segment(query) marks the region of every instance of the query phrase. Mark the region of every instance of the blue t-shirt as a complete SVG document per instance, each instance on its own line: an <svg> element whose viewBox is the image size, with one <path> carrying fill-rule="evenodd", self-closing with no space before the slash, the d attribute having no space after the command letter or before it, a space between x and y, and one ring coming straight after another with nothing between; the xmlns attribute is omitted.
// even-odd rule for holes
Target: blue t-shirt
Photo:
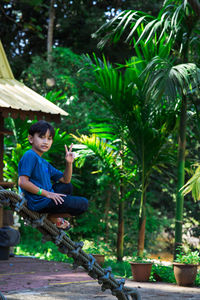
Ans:
<svg viewBox="0 0 200 300"><path fill-rule="evenodd" d="M55 192L53 190L51 181L55 182L59 180L63 175L63 173L53 167L53 166L31 149L26 152L21 159L18 166L18 172L19 176L24 176L22 175L28 176L30 181L38 187L51 192ZM25 197L28 201L27 205L30 210L37 211L45 207L50 203L51 199L47 198L43 196L30 193L27 191L22 189L23 193L24 193Z"/></svg>

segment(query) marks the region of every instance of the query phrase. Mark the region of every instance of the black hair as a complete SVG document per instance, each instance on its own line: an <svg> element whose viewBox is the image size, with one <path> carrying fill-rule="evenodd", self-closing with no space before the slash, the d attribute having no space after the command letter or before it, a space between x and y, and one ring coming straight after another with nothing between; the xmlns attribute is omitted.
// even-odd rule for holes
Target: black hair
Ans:
<svg viewBox="0 0 200 300"><path fill-rule="evenodd" d="M38 133L40 137L41 136L45 135L48 129L50 132L50 134L52 137L53 138L55 134L55 131L51 124L50 124L47 122L43 120L41 120L37 122L33 124L32 124L29 130L29 134L32 136L34 136L35 133Z"/></svg>

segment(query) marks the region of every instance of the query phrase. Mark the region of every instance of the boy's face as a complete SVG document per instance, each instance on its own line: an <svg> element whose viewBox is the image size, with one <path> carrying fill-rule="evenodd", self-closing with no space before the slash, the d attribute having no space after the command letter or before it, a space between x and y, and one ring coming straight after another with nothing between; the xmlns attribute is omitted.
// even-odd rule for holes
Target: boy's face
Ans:
<svg viewBox="0 0 200 300"><path fill-rule="evenodd" d="M32 146L32 150L34 150L37 154L41 156L42 154L46 152L50 149L53 142L53 139L50 133L49 128L46 133L44 135L38 134L40 133L35 133L33 136L29 135L28 137L29 141Z"/></svg>

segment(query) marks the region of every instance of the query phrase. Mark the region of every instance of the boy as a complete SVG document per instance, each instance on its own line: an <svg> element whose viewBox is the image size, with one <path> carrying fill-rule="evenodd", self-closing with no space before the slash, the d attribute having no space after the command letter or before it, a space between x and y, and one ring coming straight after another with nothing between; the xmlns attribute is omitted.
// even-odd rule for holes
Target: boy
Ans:
<svg viewBox="0 0 200 300"><path fill-rule="evenodd" d="M18 184L22 190L27 200L28 200L27 205L30 210L39 212L40 213L48 213L48 219L54 223L58 228L67 229L71 228L69 222L63 218L73 215L74 216L79 215L86 211L88 207L88 200L82 197L72 196L72 184L70 183L72 175L72 166L74 159L74 154L72 151L73 144L69 147L69 151L65 144L65 153L66 167L64 173L60 172L44 159L42 157L43 153L49 151L53 142L53 138L55 134L54 129L48 122L42 120L30 126L28 139L33 148L29 150L24 154L19 163L18 169L19 177ZM51 180L54 182L60 181L52 186Z"/></svg>

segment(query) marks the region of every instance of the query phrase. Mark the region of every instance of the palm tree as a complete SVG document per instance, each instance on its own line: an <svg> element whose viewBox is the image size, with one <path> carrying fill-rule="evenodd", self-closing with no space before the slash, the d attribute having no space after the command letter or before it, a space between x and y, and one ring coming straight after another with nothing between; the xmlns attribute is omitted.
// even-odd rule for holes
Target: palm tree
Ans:
<svg viewBox="0 0 200 300"><path fill-rule="evenodd" d="M127 183L131 183L132 179L132 173L127 172L123 162L124 160L124 153L121 140L118 138L116 143L114 139L114 134L112 137L108 134L101 135L99 129L98 132L101 137L100 137L95 134L90 135L92 136L82 135L79 137L72 135L72 137L80 143L86 146L81 148L81 150L77 151L79 160L83 163L86 157L91 156L95 156L100 164L99 169L101 169L101 172L108 175L109 179L109 187L114 186L118 192L118 223L117 246L117 260L121 262L123 258L124 242L124 187ZM105 128L105 123L104 126L100 126L98 127L102 132ZM111 126L108 127L111 129ZM109 143L107 142L109 139ZM77 145L74 146L77 147Z"/></svg>
<svg viewBox="0 0 200 300"><path fill-rule="evenodd" d="M157 17L157 18L142 12L131 10L123 11L113 19L102 26L94 35L104 37L98 45L102 47L108 41L118 42L122 37L127 42L133 43L134 48L142 44L147 46L151 45L152 41L157 43L157 45L170 44L172 45L169 55L170 60L161 60L157 56L149 65L147 75L152 77L148 77L146 83L150 84L147 89L152 96L154 95L161 98L163 94L166 94L174 100L181 99L181 103L178 148L178 176L176 210L175 239L175 255L177 247L182 244L183 199L183 195L179 192L184 183L184 178L186 134L186 118L188 99L188 92L190 83L194 83L193 88L198 86L199 80L197 73L198 70L195 64L187 63L192 60L197 59L200 47L200 43L197 36L199 23L200 7L198 0L188 0L183 1L179 0L169 0L164 2L163 7ZM178 63L183 65L173 66Z"/></svg>
<svg viewBox="0 0 200 300"><path fill-rule="evenodd" d="M91 63L94 69L94 73L96 78L96 83L89 83L88 86L101 96L103 103L113 114L115 122L122 124L123 132L126 132L124 139L126 146L133 154L132 163L136 157L140 170L141 192L139 218L138 254L142 256L144 248L146 216L146 194L147 188L150 182L150 177L154 169L157 168L170 160L170 146L168 143L168 148L165 147L169 136L174 128L176 116L176 110L173 106L167 105L164 99L162 104L155 106L153 101L147 101L144 92L145 81L142 75L147 63L139 57L133 57L126 65L127 67L122 70L118 68L114 68L104 60L103 63L94 56L95 63Z"/></svg>

